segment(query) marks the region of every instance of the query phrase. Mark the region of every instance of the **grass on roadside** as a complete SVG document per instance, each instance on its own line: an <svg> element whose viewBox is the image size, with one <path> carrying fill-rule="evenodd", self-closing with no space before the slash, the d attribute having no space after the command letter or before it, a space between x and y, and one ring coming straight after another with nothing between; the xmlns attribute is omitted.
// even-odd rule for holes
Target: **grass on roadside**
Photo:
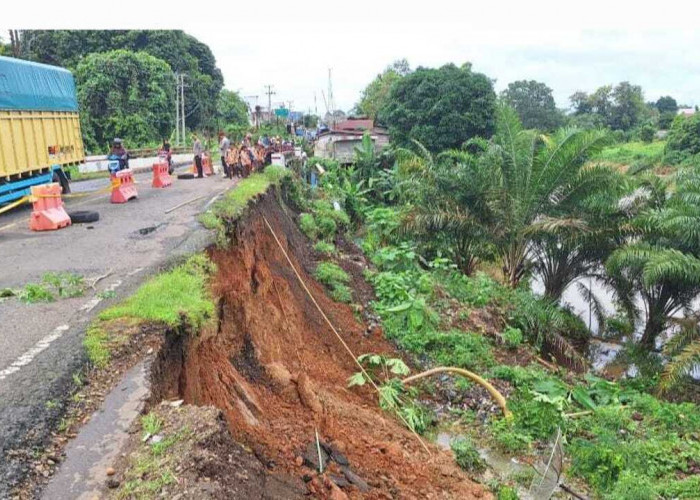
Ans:
<svg viewBox="0 0 700 500"><path fill-rule="evenodd" d="M185 427L161 436L161 440L157 442L146 441L141 444L136 454L133 468L127 471L124 485L118 493L118 498L157 498L164 487L177 481L173 468L176 460L177 450L170 451L178 442L190 439L193 435L190 429ZM163 422L155 413L150 413L141 418L142 429L144 436L155 436L163 431Z"/></svg>
<svg viewBox="0 0 700 500"><path fill-rule="evenodd" d="M271 165L261 172L257 172L240 181L234 189L228 191L221 200L217 201L211 209L199 216L199 221L208 229L215 231L217 244L222 248L227 242L225 220L231 221L240 217L250 200L263 193L271 186L279 183L291 173L286 168Z"/></svg>
<svg viewBox="0 0 700 500"><path fill-rule="evenodd" d="M180 324L182 315L186 318L191 326L195 328L201 327L203 323L214 315L214 306L206 286L207 278L213 271L213 265L204 254L197 254L189 259L186 263L153 278L140 287L134 295L121 304L106 310L100 314L99 319L105 321L123 317L136 318L149 321L162 322L169 326L174 327Z"/></svg>

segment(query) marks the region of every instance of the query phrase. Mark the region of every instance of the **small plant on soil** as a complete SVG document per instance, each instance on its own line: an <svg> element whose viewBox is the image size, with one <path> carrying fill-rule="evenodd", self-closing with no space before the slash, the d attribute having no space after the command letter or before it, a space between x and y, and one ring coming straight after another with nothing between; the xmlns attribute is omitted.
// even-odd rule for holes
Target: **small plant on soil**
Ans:
<svg viewBox="0 0 700 500"><path fill-rule="evenodd" d="M502 337L506 346L510 349L515 349L521 345L523 340L523 335L521 330L517 328L511 327L507 327L502 334Z"/></svg>
<svg viewBox="0 0 700 500"><path fill-rule="evenodd" d="M318 241L314 246L314 250L324 255L329 256L334 255L336 251L335 245L331 243L324 241Z"/></svg>
<svg viewBox="0 0 700 500"><path fill-rule="evenodd" d="M104 329L96 323L89 325L83 341L83 345L86 350L88 358L92 365L98 368L104 368L108 363L110 359L110 350L108 346L108 336Z"/></svg>
<svg viewBox="0 0 700 500"><path fill-rule="evenodd" d="M451 448L455 456L456 463L463 469L470 472L479 472L485 469L485 464L479 453L479 452L471 440L463 438L454 440L451 444Z"/></svg>
<svg viewBox="0 0 700 500"><path fill-rule="evenodd" d="M143 430L144 434L151 435L156 435L161 429L163 424L162 420L157 417L154 413L150 413L143 416L141 420Z"/></svg>
<svg viewBox="0 0 700 500"><path fill-rule="evenodd" d="M43 285L39 284L29 283L17 293L18 298L22 301L26 303L51 302L55 300L54 294Z"/></svg>
<svg viewBox="0 0 700 500"><path fill-rule="evenodd" d="M316 267L315 278L329 288L331 292L331 296L337 301L347 303L351 302L352 298L351 291L347 285L350 279L349 275L341 268L338 265L331 262L322 262Z"/></svg>
<svg viewBox="0 0 700 500"><path fill-rule="evenodd" d="M42 278L42 282L56 290L57 296L68 298L82 296L84 293L84 280L82 276L76 274L59 272L61 273L50 272L45 274Z"/></svg>
<svg viewBox="0 0 700 500"><path fill-rule="evenodd" d="M391 358L378 354L363 354L356 359L365 367L365 371L359 371L349 378L347 387L362 386L371 381L378 387L379 395L379 405L383 410L394 413L410 429L420 434L426 431L433 419L428 410L422 405L415 402L415 393L413 389L406 389L398 377L405 376L411 372L408 367L400 358Z"/></svg>
<svg viewBox="0 0 700 500"><path fill-rule="evenodd" d="M301 230L309 239L314 240L318 237L318 228L315 220L312 214L308 213L304 213L299 216L299 226Z"/></svg>

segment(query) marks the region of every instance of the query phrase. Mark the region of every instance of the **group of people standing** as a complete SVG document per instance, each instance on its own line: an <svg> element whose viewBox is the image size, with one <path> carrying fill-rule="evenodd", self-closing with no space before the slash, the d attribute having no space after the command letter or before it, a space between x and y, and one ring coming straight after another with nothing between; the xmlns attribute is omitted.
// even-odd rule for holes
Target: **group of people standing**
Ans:
<svg viewBox="0 0 700 500"><path fill-rule="evenodd" d="M223 166L223 176L232 179L234 177L247 177L251 173L269 163L272 152L272 148L264 146L260 140L254 146L252 142L252 135L247 133L241 142L233 145L223 131L219 133L219 146L222 168Z"/></svg>
<svg viewBox="0 0 700 500"><path fill-rule="evenodd" d="M251 173L269 163L273 152L282 150L286 147L294 147L291 143L287 144L278 137L269 138L266 134L260 137L257 143L253 144L252 135L248 132L240 142L233 144L224 131L218 133L220 158L223 171L222 176L230 179L247 177ZM202 161L205 149L197 135L193 133L193 155L198 178L204 178Z"/></svg>

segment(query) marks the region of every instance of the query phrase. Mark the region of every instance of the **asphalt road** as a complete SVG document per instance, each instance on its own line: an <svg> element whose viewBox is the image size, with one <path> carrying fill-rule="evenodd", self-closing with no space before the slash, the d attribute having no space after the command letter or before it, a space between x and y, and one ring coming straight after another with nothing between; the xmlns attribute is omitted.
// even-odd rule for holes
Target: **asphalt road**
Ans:
<svg viewBox="0 0 700 500"><path fill-rule="evenodd" d="M173 259L204 248L212 236L197 222L197 216L219 195L234 185L220 176L189 180L175 180L171 188L151 189L151 177L148 173L135 175L139 197L125 204L110 204L108 192L66 199L66 210L92 210L100 212L100 221L88 224L76 224L56 231L34 232L28 230L29 206L0 216L0 288L23 288L27 283L39 283L45 273L52 271L80 274L88 284L104 276L81 297L46 303L25 304L14 297L0 301L0 499L7 497L11 488L26 472L26 451L40 446L60 414L62 402L75 372L82 368L85 360L82 344L85 328L99 310L131 294L144 280ZM108 178L73 183L73 193L89 193L109 186ZM195 201L166 214L165 211L196 198Z"/></svg>

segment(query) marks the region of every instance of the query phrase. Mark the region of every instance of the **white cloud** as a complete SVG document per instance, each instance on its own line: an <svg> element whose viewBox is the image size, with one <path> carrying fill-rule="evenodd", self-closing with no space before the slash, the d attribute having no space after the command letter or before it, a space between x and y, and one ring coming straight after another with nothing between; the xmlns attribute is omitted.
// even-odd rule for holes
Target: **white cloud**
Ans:
<svg viewBox="0 0 700 500"><path fill-rule="evenodd" d="M682 0L665 0L663 4L621 0L589 0L583 4L550 0L473 2L438 0L428 2L361 0L352 2L268 0L259 4L214 1L179 5L175 2L119 1L117 14L106 12L99 6L76 0L58 2L38 1L3 6L3 25L24 28L181 28L211 46L228 87L245 95L258 95L263 103L264 84L273 84L277 93L272 101L293 101L295 109L313 109L315 92L319 111L325 111L321 91L326 91L328 67L332 67L336 105L346 110L355 104L363 87L382 69L396 59L406 57L413 67L472 61L474 68L497 80L498 91L515 79L537 79L553 87L558 106L567 107L569 95L579 89L590 91L601 85L627 80L642 86L649 101L667 93L688 104L700 104L700 63L695 53L700 43L697 21L700 8Z"/></svg>

